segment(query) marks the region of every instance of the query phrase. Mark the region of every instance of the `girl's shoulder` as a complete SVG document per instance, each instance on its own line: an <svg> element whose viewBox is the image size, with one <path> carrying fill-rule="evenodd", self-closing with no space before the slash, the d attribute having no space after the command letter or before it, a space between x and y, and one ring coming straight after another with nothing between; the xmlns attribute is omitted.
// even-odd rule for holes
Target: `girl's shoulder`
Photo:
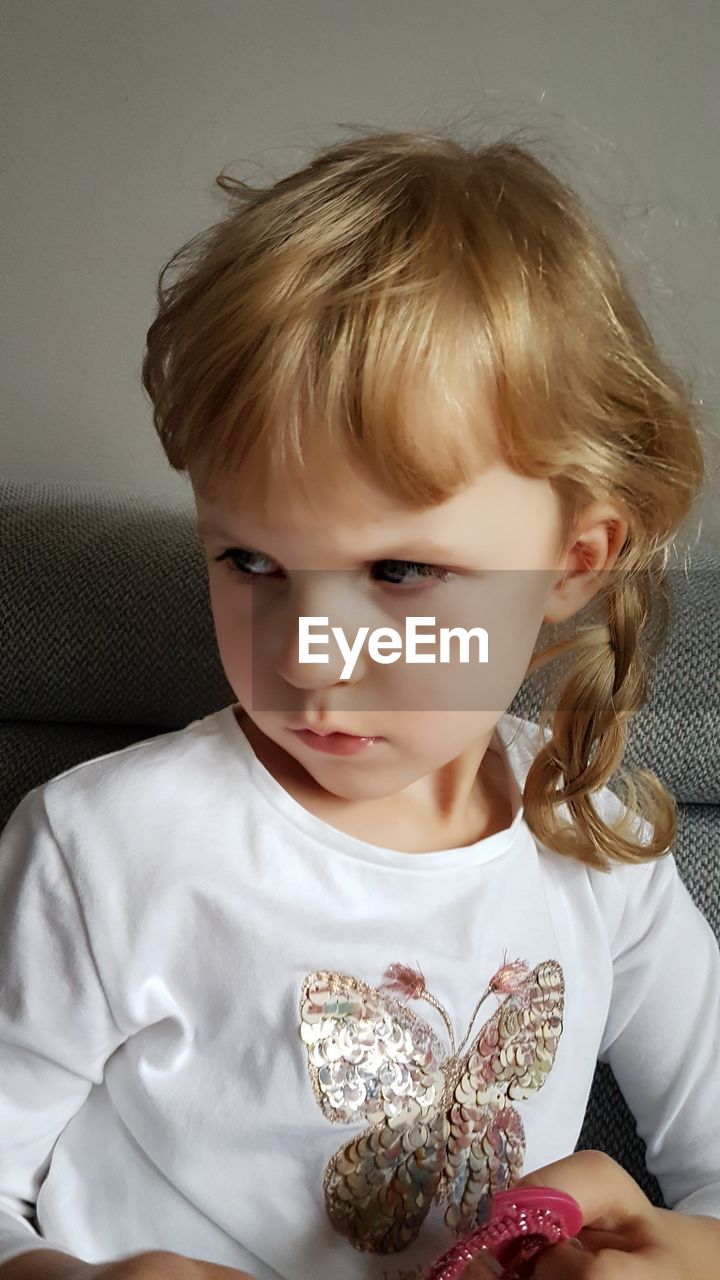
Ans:
<svg viewBox="0 0 720 1280"><path fill-rule="evenodd" d="M173 797L175 806L181 807L183 798L202 790L205 776L216 771L219 740L219 718L223 715L224 709L193 721L184 726L148 736L123 747L82 761L64 770L32 789L44 806L53 825L59 832L79 830L87 823L93 824L112 815L117 822L139 815L145 805L156 810L161 800Z"/></svg>

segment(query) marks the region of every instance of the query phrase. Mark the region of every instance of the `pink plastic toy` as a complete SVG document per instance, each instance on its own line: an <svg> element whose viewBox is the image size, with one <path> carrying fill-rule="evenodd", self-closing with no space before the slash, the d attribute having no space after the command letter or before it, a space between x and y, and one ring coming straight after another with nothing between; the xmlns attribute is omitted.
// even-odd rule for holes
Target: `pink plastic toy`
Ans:
<svg viewBox="0 0 720 1280"><path fill-rule="evenodd" d="M472 1260L493 1258L502 1268L502 1280L526 1280L531 1277L537 1256L545 1249L577 1234L583 1225L581 1208L572 1197L552 1188L526 1187L499 1192L490 1200L490 1216L486 1222L459 1240L426 1271L423 1280L457 1280Z"/></svg>

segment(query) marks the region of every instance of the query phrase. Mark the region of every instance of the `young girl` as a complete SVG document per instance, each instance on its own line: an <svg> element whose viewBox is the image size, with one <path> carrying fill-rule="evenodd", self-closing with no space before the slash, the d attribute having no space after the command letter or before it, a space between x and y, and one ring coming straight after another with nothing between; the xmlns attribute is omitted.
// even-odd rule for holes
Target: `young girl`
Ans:
<svg viewBox="0 0 720 1280"><path fill-rule="evenodd" d="M622 762L628 722L644 702L643 645L674 537L701 487L704 465L690 396L659 355L606 243L572 192L514 140L471 149L444 137L374 133L330 147L268 190L217 180L237 201L229 216L175 255L185 270L160 292L142 372L169 465L192 479L220 657L238 701L183 728L79 765L25 795L0 837L0 1277L4 1280L417 1280L436 1257L486 1218L493 1193L528 1181L569 1191L583 1208L582 1250L565 1241L542 1254L535 1275L707 1280L720 1274L720 956L715 938L676 871L674 800L651 774L628 777L624 803L607 784ZM602 1153L575 1151L598 1058L610 1064L634 1114L670 1209L655 1209L627 1173ZM489 665L412 663L392 640L399 623L489 621ZM563 651L570 667L537 725L506 711L527 672ZM558 647L536 651L541 626L583 619L589 605L601 616ZM299 649L299 619L318 626L314 662ZM339 640L378 631L347 665Z"/></svg>

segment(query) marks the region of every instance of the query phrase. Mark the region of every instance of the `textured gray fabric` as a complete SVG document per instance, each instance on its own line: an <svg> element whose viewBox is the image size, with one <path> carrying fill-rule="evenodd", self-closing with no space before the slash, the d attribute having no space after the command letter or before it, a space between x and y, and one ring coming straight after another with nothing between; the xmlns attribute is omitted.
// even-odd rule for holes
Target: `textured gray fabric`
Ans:
<svg viewBox="0 0 720 1280"><path fill-rule="evenodd" d="M205 557L188 504L92 488L0 480L0 633L4 658L0 672L0 720L178 727L233 699L216 650L205 573Z"/></svg>
<svg viewBox="0 0 720 1280"><path fill-rule="evenodd" d="M25 792L77 763L187 724L235 701L217 653L207 588L203 550L194 528L194 509L185 502L93 487L0 480L0 829ZM694 548L689 567L672 568L673 619L667 645L648 669L648 700L629 728L626 765L641 765L656 773L678 800L679 828L676 853L682 876L717 934L720 928L720 547L717 543ZM610 1069L601 1064L597 1070L578 1147L604 1149L634 1176L655 1204L663 1205L660 1189L645 1167L644 1146ZM562 666L554 663L525 682L509 710L536 720L543 694Z"/></svg>

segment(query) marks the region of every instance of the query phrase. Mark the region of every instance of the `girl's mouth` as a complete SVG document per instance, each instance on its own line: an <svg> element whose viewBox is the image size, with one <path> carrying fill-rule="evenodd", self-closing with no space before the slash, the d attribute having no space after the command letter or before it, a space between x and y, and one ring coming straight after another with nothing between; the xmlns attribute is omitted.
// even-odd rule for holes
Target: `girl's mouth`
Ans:
<svg viewBox="0 0 720 1280"><path fill-rule="evenodd" d="M335 755L355 755L385 740L381 737L359 736L342 733L331 733L323 736L308 729L297 730L292 729L293 734L302 742L317 751Z"/></svg>

